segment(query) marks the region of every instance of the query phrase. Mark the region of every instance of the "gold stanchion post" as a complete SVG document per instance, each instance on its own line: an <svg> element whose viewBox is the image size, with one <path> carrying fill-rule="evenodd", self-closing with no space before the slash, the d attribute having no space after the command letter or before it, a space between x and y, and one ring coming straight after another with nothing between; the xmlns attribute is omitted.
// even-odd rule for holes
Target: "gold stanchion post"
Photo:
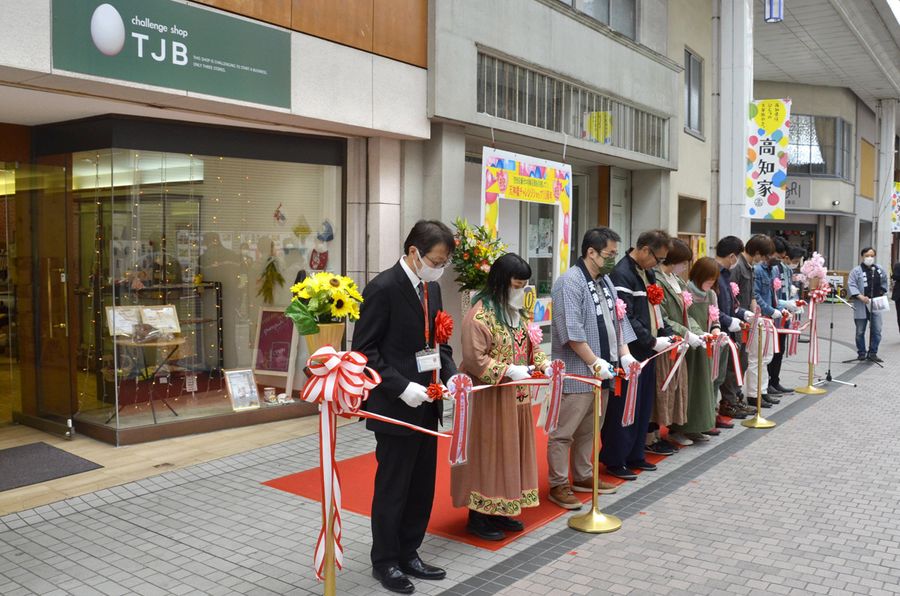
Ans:
<svg viewBox="0 0 900 596"><path fill-rule="evenodd" d="M608 515L601 512L598 506L599 476L600 423L600 414L602 410L601 395L603 391L599 388L594 388L594 410L593 414L594 420L593 447L593 486L591 508L587 513L569 517L568 524L570 528L587 533L607 533L615 531L621 528L622 523L621 519L613 515Z"/></svg>
<svg viewBox="0 0 900 596"><path fill-rule="evenodd" d="M794 390L798 393L809 395L820 395L828 392L824 389L814 386L814 365L810 362L808 366L808 386L798 388ZM810 341L813 341L812 337Z"/></svg>
<svg viewBox="0 0 900 596"><path fill-rule="evenodd" d="M327 516L325 534L324 586L324 596L336 596L336 572L334 538L334 522L335 504L333 498ZM331 424L331 438L336 431L336 420L333 415L330 420ZM323 403L321 407L327 407L327 404ZM325 480L330 482L330 478Z"/></svg>
<svg viewBox="0 0 900 596"><path fill-rule="evenodd" d="M758 345L757 372L757 408L756 417L742 422L743 426L748 428L767 429L775 427L777 423L767 420L761 416L761 408L762 394L761 390L762 372L762 367L764 364L762 360L763 354L762 341L763 327L757 320L757 340Z"/></svg>

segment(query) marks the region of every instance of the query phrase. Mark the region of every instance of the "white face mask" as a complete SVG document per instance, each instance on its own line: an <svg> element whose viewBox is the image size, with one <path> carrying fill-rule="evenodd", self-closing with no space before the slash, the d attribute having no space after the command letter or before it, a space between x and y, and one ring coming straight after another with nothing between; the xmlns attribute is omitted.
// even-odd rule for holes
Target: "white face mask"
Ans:
<svg viewBox="0 0 900 596"><path fill-rule="evenodd" d="M870 267L874 265L875 261L875 257L864 257L863 262L866 266Z"/></svg>
<svg viewBox="0 0 900 596"><path fill-rule="evenodd" d="M436 282L443 275L444 268L438 268L427 265L419 254L417 248L417 260L419 265L419 269L417 272L418 277L424 282Z"/></svg>
<svg viewBox="0 0 900 596"><path fill-rule="evenodd" d="M517 310L524 308L525 294L525 288L510 288L509 293L508 302L509 306Z"/></svg>

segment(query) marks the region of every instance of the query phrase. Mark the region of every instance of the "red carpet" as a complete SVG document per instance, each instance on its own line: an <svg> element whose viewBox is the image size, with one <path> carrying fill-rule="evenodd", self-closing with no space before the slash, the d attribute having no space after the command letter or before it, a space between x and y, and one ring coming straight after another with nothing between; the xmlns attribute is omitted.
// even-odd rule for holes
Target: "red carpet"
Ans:
<svg viewBox="0 0 900 596"><path fill-rule="evenodd" d="M489 550L496 551L523 535L540 527L562 515L570 515L574 513L563 509L547 500L549 489L547 477L548 469L546 458L547 436L541 429L535 429L538 469L540 503L538 507L524 509L522 515L517 518L525 524L525 531L520 533L507 533L506 540L494 542L481 540L466 532L467 509L453 507L450 494L450 470L448 463L449 440L438 439L438 465L433 509L428 529L429 533ZM343 509L364 515L370 515L376 465L375 454L371 453L339 461L338 466L341 476L343 491ZM321 502L321 490L318 467L268 481L264 485ZM609 482L620 484L624 481L604 474L601 467L601 478ZM647 453L647 462L656 463L666 458ZM590 493L575 493L585 502L590 501ZM601 509L605 497L600 495ZM338 429L338 442L341 437Z"/></svg>

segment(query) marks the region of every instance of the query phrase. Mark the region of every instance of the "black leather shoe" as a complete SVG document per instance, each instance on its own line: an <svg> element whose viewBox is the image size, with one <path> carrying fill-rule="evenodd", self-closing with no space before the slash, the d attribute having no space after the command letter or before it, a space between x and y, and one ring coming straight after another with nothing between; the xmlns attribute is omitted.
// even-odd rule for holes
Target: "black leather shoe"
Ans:
<svg viewBox="0 0 900 596"><path fill-rule="evenodd" d="M774 386L783 394L793 394L795 389L791 388L786 388L779 383L778 383Z"/></svg>
<svg viewBox="0 0 900 596"><path fill-rule="evenodd" d="M470 510L468 522L466 526L466 531L484 540L491 541L498 541L502 540L506 537L504 532L496 527L488 521L489 516Z"/></svg>
<svg viewBox="0 0 900 596"><path fill-rule="evenodd" d="M608 474L615 477L620 479L632 481L637 479L637 475L629 469L623 466L615 466L613 467L607 467L606 470Z"/></svg>
<svg viewBox="0 0 900 596"><path fill-rule="evenodd" d="M398 566L390 566L378 568L373 568L373 577L379 580L381 584L386 590L397 593L406 594L412 594L415 590L414 585Z"/></svg>
<svg viewBox="0 0 900 596"><path fill-rule="evenodd" d="M782 393L781 391L777 389L777 387L771 384L770 384L767 389L767 395L771 397L781 395Z"/></svg>
<svg viewBox="0 0 900 596"><path fill-rule="evenodd" d="M773 405L777 405L781 402L780 398L775 397L767 394L762 396L762 399L764 403L769 403Z"/></svg>
<svg viewBox="0 0 900 596"><path fill-rule="evenodd" d="M446 570L426 564L418 556L406 562L401 562L400 569L407 575L426 580L443 580L446 576Z"/></svg>
<svg viewBox="0 0 900 596"><path fill-rule="evenodd" d="M884 360L879 357L875 354L869 354L867 358L868 360L879 364L884 362Z"/></svg>
<svg viewBox="0 0 900 596"><path fill-rule="evenodd" d="M519 532L524 530L524 524L520 521L509 517L496 515L488 516L487 522L492 526L500 531Z"/></svg>
<svg viewBox="0 0 900 596"><path fill-rule="evenodd" d="M631 462L626 465L631 468L636 470L647 471L655 471L658 469L656 465L650 463L644 460L639 462Z"/></svg>

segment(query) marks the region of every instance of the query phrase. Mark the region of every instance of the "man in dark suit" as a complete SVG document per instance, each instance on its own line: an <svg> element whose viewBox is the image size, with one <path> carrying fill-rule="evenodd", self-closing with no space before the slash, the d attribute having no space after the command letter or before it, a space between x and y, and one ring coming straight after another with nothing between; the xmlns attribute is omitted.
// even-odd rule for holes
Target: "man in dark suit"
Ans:
<svg viewBox="0 0 900 596"><path fill-rule="evenodd" d="M433 380L434 361L439 361L438 377L444 383L457 372L449 345L441 345L434 355L435 314L442 309L440 287L436 282L449 262L455 243L453 235L447 226L437 221L418 221L404 242L404 255L394 267L379 274L365 287L361 312L353 336L353 349L366 355L370 366L382 376L382 383L371 392L365 407L369 411L436 431L442 415L442 402L428 399L427 387ZM371 554L374 575L387 590L400 593L413 593L414 586L407 576L436 580L445 578L445 570L423 563L416 552L422 542L431 512L434 492L437 442L435 437L383 422L368 419L367 428L375 433L377 467L372 508L373 544Z"/></svg>

